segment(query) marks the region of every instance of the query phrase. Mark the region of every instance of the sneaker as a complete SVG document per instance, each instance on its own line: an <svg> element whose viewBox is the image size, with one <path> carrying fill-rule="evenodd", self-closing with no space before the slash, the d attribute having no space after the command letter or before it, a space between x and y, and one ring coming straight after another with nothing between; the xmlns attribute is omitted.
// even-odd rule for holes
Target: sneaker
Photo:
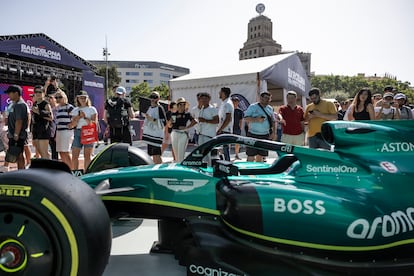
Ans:
<svg viewBox="0 0 414 276"><path fill-rule="evenodd" d="M241 160L241 159L237 154L235 157L235 160Z"/></svg>

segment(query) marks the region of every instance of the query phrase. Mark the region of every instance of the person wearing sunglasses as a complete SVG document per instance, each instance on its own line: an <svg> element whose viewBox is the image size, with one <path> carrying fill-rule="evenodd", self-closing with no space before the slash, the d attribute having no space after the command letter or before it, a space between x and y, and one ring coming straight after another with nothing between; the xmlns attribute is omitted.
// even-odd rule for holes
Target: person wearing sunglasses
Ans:
<svg viewBox="0 0 414 276"><path fill-rule="evenodd" d="M177 99L177 111L171 114L171 118L169 123L172 127L171 139L172 145L173 150L176 158L177 163L181 162L184 158L189 139L189 135L188 132L190 128L197 124L197 121L193 117L187 110L189 103L182 97Z"/></svg>
<svg viewBox="0 0 414 276"><path fill-rule="evenodd" d="M143 128L142 140L147 143L147 152L152 158L155 164L161 164L162 162L161 153L162 155L162 145L165 133L164 129L166 125L166 116L164 108L159 104L160 95L157 91L153 91L149 96L150 102L150 106L145 114L145 118Z"/></svg>
<svg viewBox="0 0 414 276"><path fill-rule="evenodd" d="M74 128L74 139L72 145L72 170L79 170L79 156L83 147L84 160L84 164L83 169L86 170L90 163L92 154L93 154L94 143L82 144L81 141L81 130L83 126L89 125L93 123L97 124L97 112L96 107L92 106L91 101L86 91L81 90L76 97L76 107L69 113L72 117L69 126L70 128Z"/></svg>
<svg viewBox="0 0 414 276"><path fill-rule="evenodd" d="M40 85L36 85L34 89L35 95L31 115L32 113L32 126L33 144L40 155L41 158L49 159L50 157L48 149L49 145L49 141L51 136L51 132L50 125L53 120L53 116L52 109L49 103L45 99L45 91L44 87Z"/></svg>
<svg viewBox="0 0 414 276"><path fill-rule="evenodd" d="M130 125L130 120L134 118L134 114L132 106L130 102L126 97L126 89L121 86L115 86L114 89L114 95L109 99L105 102L105 109L104 120L109 128L109 136L112 143L120 143L118 142L127 143L132 145L132 139L131 134L129 129Z"/></svg>
<svg viewBox="0 0 414 276"><path fill-rule="evenodd" d="M61 160L69 166L69 168L72 168L71 147L74 137L74 133L73 129L70 129L69 126L72 117L71 113L74 108L74 106L68 103L68 99L66 93L62 90L58 89L57 93L55 95L55 99L57 103L57 110L56 121L57 125L56 136L56 149L60 156Z"/></svg>

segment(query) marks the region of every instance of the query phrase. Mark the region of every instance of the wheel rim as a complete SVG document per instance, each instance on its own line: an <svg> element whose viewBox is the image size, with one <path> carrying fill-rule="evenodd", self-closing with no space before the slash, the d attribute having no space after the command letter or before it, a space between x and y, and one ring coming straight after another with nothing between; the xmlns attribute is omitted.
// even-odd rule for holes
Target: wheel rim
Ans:
<svg viewBox="0 0 414 276"><path fill-rule="evenodd" d="M29 270L34 275L60 275L62 260L62 250L54 228L48 221L32 208L21 206L14 206L11 204L0 204L2 210L0 213L0 224L3 224L0 235L0 256L2 256L7 252L13 253L13 261L2 264L0 264L0 272L12 273L16 275L22 274Z"/></svg>

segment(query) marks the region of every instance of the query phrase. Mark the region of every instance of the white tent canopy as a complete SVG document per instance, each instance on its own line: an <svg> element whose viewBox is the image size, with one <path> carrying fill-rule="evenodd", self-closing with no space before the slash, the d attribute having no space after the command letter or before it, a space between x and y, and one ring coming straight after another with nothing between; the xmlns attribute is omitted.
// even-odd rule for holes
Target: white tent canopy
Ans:
<svg viewBox="0 0 414 276"><path fill-rule="evenodd" d="M267 90L268 84L284 90L294 90L300 95L306 95L310 87L309 81L298 56L296 53L291 53L259 58L237 61L237 63L225 65L218 63L217 69L214 73L196 74L189 74L169 81L169 85L171 92L171 99L176 101L179 97L183 97L193 106L197 104L196 95L200 92L207 92L211 94L212 98L211 103L219 103L218 93L221 87L229 87L233 94L241 95L250 103L256 102L259 91Z"/></svg>

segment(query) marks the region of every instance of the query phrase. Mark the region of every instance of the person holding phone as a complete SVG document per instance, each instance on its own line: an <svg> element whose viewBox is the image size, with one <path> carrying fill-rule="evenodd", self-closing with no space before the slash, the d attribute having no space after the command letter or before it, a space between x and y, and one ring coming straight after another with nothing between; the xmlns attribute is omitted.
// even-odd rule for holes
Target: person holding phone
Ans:
<svg viewBox="0 0 414 276"><path fill-rule="evenodd" d="M72 145L72 169L77 170L79 169L79 158L80 152L83 147L84 151L84 170L86 170L91 161L91 157L93 152L94 143L88 144L81 144L81 132L82 126L88 125L92 123L97 124L97 112L96 108L92 106L87 92L82 89L76 98L76 107L70 112L71 118L71 122L69 125L69 129L74 128L74 139Z"/></svg>
<svg viewBox="0 0 414 276"><path fill-rule="evenodd" d="M36 85L34 88L35 95L33 105L31 110L32 122L32 126L33 144L38 152L42 158L46 159L50 159L49 150L48 152L49 145L49 141L51 137L51 130L50 126L54 118L53 116L52 109L49 103L45 98L45 91L44 87L40 85Z"/></svg>
<svg viewBox="0 0 414 276"><path fill-rule="evenodd" d="M385 93L384 93L382 101L380 106L375 107L375 119L378 120L391 120L400 119L400 113L398 108L398 104L393 101L395 95L391 92L387 92Z"/></svg>
<svg viewBox="0 0 414 276"><path fill-rule="evenodd" d="M337 119L337 109L334 103L321 98L321 93L319 88L313 87L315 88L311 88L308 94L311 103L307 105L304 114L304 119L308 124L307 136L308 144L309 148L318 148L330 150L330 146L323 138L321 134L321 127L324 122Z"/></svg>

